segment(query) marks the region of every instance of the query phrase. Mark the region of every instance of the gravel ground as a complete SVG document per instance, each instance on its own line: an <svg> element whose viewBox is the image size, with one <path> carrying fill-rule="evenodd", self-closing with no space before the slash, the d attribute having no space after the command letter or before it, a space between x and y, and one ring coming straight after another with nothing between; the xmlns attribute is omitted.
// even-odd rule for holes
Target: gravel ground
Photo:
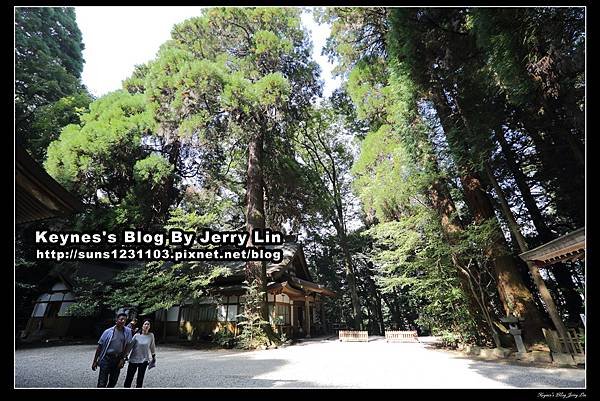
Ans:
<svg viewBox="0 0 600 401"><path fill-rule="evenodd" d="M386 343L382 338L366 343L343 343L333 340L314 340L283 348L259 351L207 350L195 350L172 346L157 346L157 368L147 372L144 387L244 388L278 388L282 387L303 388L553 388L585 388L585 371L581 369L531 367L492 362L478 361L461 357L454 353L433 349L425 343ZM69 345L17 350L15 354L15 387L95 387L99 373L91 371L91 363L95 349L95 345ZM123 387L126 369L122 369L117 386Z"/></svg>

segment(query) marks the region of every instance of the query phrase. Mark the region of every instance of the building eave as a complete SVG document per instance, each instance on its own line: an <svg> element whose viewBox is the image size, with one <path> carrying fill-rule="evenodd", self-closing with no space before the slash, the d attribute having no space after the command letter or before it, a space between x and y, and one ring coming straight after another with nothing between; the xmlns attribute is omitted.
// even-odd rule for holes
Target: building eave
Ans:
<svg viewBox="0 0 600 401"><path fill-rule="evenodd" d="M569 261L585 258L585 228L581 228L574 231L549 242L519 255L525 261L532 262L541 267L553 264L562 261Z"/></svg>
<svg viewBox="0 0 600 401"><path fill-rule="evenodd" d="M50 176L21 146L17 144L16 149L15 172L16 218L17 224L24 223L58 217L63 217L83 211L83 204Z"/></svg>

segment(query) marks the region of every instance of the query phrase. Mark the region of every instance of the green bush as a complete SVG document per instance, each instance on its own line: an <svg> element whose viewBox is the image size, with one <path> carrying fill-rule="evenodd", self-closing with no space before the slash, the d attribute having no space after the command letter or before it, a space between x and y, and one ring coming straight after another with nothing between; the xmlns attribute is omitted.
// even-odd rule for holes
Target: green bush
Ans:
<svg viewBox="0 0 600 401"><path fill-rule="evenodd" d="M214 334L212 341L222 347L227 348L233 348L237 342L234 334L230 332L227 328L223 328Z"/></svg>
<svg viewBox="0 0 600 401"><path fill-rule="evenodd" d="M443 346L449 348L453 348L451 349L457 348L458 345L460 341L460 336L456 333L448 331L443 331L440 337Z"/></svg>

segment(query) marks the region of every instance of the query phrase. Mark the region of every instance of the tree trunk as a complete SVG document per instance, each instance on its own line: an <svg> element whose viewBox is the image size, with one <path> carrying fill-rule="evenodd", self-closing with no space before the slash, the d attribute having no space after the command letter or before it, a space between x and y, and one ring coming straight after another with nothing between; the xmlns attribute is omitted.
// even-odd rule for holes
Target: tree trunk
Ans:
<svg viewBox="0 0 600 401"><path fill-rule="evenodd" d="M376 290L376 300L378 315L378 321L379 325L380 335L384 335L385 333L385 327L382 308L382 304L381 297L378 290L377 292Z"/></svg>
<svg viewBox="0 0 600 401"><path fill-rule="evenodd" d="M392 302L384 295L383 297L382 295L383 302L387 305L390 312L392 316L393 321L396 323L396 329L400 329L403 325L402 317L400 312L394 303Z"/></svg>
<svg viewBox="0 0 600 401"><path fill-rule="evenodd" d="M541 316L535 305L532 294L525 285L519 273L512 255L508 252L502 232L498 226L496 233L496 239L486 251L487 255L493 262L495 277L497 283L499 296L506 314L520 317L524 319L523 325L524 329L523 336L525 341L531 345L543 339ZM478 176L467 163L459 158L457 162L465 201L474 218L475 224L480 224L489 219L495 219L494 209L488 195L485 191ZM438 92L434 100L447 140L452 152L456 155L474 156L469 153L463 138L459 137L458 132L466 133L467 127L456 127L463 130L451 130L455 125L450 117L452 112L442 92ZM453 136L448 134L454 132ZM465 116L461 116L463 121Z"/></svg>
<svg viewBox="0 0 600 401"><path fill-rule="evenodd" d="M537 266L531 262L527 262L529 270L544 302L556 329L563 338L568 338L567 334L567 330L561 318L555 303L550 294ZM526 252L528 248L527 244L513 215L501 189L489 167L487 169L488 176L499 199L502 210L508 222L510 228L518 242L521 253Z"/></svg>
<svg viewBox="0 0 600 401"><path fill-rule="evenodd" d="M523 338L529 344L534 344L543 338L541 316L535 305L532 294L527 288L520 275L512 255L508 252L502 232L498 226L496 233L496 239L487 252L489 257L493 260L495 276L497 282L499 295L506 314L520 317L524 319L523 325L524 329ZM481 223L489 219L495 219L492 203L483 189L479 178L473 174L461 176L466 202L473 213L476 223Z"/></svg>
<svg viewBox="0 0 600 401"><path fill-rule="evenodd" d="M433 207L437 212L440 217L440 221L444 236L450 245L456 245L458 241L458 236L463 230L461 223L456 216L456 208L445 182L438 179L431 185L429 192L429 199ZM457 270L459 282L462 290L468 302L468 310L476 325L479 333L484 333L493 330L489 333L493 338L496 334L493 325L490 329L485 315L485 311L481 311L481 306L475 297L468 279L464 274L457 263L458 259L452 258L454 266Z"/></svg>
<svg viewBox="0 0 600 401"><path fill-rule="evenodd" d="M375 298L375 310L374 310L376 318L379 335L384 335L385 329L384 321L383 317L382 306L381 295L376 285L371 276L367 276L369 281Z"/></svg>
<svg viewBox="0 0 600 401"><path fill-rule="evenodd" d="M517 162L513 152L504 135L502 128L495 129L495 135L502 149L504 157L522 196L523 201L532 219L532 221L542 243L548 242L556 238L554 234L547 225L542 215L532 194L525 175L522 171ZM578 321L579 315L584 309L583 303L576 289L571 273L563 263L558 263L553 266L553 272L558 286L565 300L566 308L571 320Z"/></svg>
<svg viewBox="0 0 600 401"><path fill-rule="evenodd" d="M383 314L382 316L381 301L379 291L369 271L364 276L367 286L367 292L373 296L373 302L368 303L372 311L372 318L373 322L372 325L375 329L372 334L377 335L383 335L384 333Z"/></svg>
<svg viewBox="0 0 600 401"><path fill-rule="evenodd" d="M354 328L357 330L362 330L362 315L360 303L358 296L355 276L350 254L346 241L345 235L340 239L340 243L344 255L344 259L346 267L346 275L350 292L352 303L354 318Z"/></svg>
<svg viewBox="0 0 600 401"><path fill-rule="evenodd" d="M250 235L248 246L254 246L252 239L252 233L254 229L264 230L265 226L264 198L263 183L262 159L263 145L263 132L252 135L250 140L248 150L247 182L246 201L246 224L247 230ZM260 308L260 314L265 322L269 322L267 298L267 290L266 263L263 261L246 261L245 273L248 283L257 283L259 289L262 293L262 300ZM264 324L263 329L272 342L276 337L270 324Z"/></svg>
<svg viewBox="0 0 600 401"><path fill-rule="evenodd" d="M503 129L500 127L494 130L495 136L501 147L503 155L512 174L515 180L515 182L521 194L524 203L532 219L532 221L537 231L540 235L547 236L551 235L551 231L547 226L535 199L532 194L530 188L527 178L521 169L517 161L513 151L506 139L504 135Z"/></svg>
<svg viewBox="0 0 600 401"><path fill-rule="evenodd" d="M336 199L336 205L335 216L331 219L337 234L340 246L342 250L346 271L346 275L352 303L353 310L354 330L362 330L362 315L360 303L357 291L356 279L351 257L347 241L347 236L343 211L341 208L341 199ZM339 196L338 193L336 190L336 196Z"/></svg>

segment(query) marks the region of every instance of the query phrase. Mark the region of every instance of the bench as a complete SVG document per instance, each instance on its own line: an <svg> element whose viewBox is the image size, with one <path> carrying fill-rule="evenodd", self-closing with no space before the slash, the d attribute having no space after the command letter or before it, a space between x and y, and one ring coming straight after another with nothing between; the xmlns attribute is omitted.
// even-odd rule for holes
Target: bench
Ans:
<svg viewBox="0 0 600 401"><path fill-rule="evenodd" d="M405 342L403 341L415 342L419 342L417 331L385 331L385 337L387 342L394 341L398 341Z"/></svg>
<svg viewBox="0 0 600 401"><path fill-rule="evenodd" d="M339 340L343 342L348 341L361 341L368 342L368 332L366 331L344 330L340 330L339 333Z"/></svg>

